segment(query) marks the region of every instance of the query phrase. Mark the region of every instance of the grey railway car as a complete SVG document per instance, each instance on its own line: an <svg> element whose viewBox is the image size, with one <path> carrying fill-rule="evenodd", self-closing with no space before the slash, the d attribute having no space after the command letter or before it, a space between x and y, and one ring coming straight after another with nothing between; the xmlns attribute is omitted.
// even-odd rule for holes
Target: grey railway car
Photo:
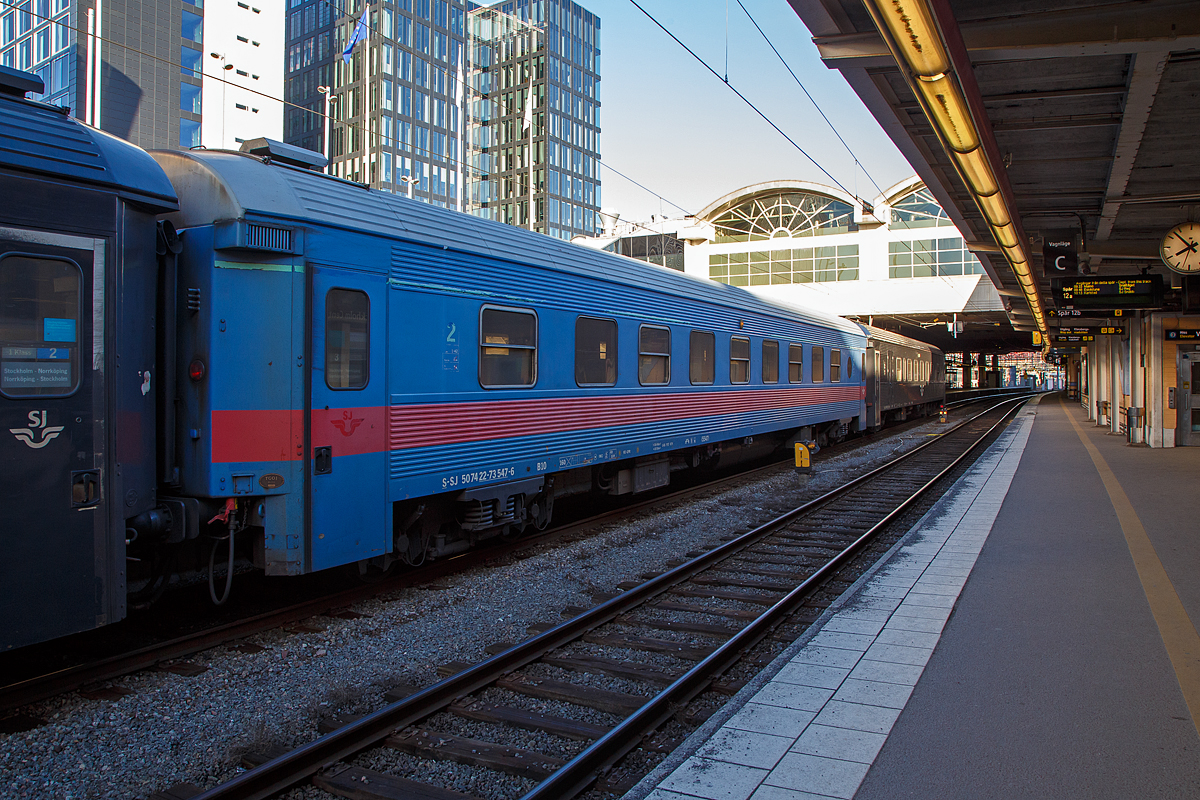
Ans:
<svg viewBox="0 0 1200 800"><path fill-rule="evenodd" d="M1 530L0 648L6 649L104 625L123 618L126 612L126 521L157 507L156 496L156 215L177 208L175 193L163 172L142 149L74 121L67 110L27 100L24 94L44 89L37 77L0 66L0 505L5 517Z"/></svg>

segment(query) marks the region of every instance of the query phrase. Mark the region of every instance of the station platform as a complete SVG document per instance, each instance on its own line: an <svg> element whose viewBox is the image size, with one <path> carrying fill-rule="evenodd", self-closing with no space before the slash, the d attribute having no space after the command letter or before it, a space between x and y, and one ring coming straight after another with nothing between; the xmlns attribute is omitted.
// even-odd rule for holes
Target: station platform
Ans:
<svg viewBox="0 0 1200 800"><path fill-rule="evenodd" d="M1152 449L1133 445L1088 421L1079 405L1052 394L1025 408L992 447L937 505L803 636L629 794L627 800L798 800L802 798L1200 798L1200 639L1193 621L1200 619L1200 448Z"/></svg>

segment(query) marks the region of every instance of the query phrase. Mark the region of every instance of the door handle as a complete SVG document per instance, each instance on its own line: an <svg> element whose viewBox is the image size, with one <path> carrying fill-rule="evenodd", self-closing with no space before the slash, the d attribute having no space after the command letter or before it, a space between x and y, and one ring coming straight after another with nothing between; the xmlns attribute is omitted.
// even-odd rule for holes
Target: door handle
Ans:
<svg viewBox="0 0 1200 800"><path fill-rule="evenodd" d="M71 508L84 508L98 505L100 498L100 477L98 471L91 470L89 471L78 471L72 472L72 485Z"/></svg>
<svg viewBox="0 0 1200 800"><path fill-rule="evenodd" d="M323 446L314 449L314 474L318 475L323 474L330 474L332 471L332 446Z"/></svg>

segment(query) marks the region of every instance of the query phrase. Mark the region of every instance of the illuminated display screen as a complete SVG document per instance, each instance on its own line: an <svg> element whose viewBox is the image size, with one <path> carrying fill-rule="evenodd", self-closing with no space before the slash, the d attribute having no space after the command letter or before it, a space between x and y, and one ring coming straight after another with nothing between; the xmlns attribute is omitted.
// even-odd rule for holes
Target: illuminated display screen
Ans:
<svg viewBox="0 0 1200 800"><path fill-rule="evenodd" d="M1053 278L1051 284L1055 305L1064 308L1087 309L1152 308L1161 306L1164 289L1162 275L1138 275L1137 276Z"/></svg>
<svg viewBox="0 0 1200 800"><path fill-rule="evenodd" d="M1124 326L1061 326L1051 331L1052 334L1057 336L1074 335L1089 335L1093 336L1102 335L1122 335L1126 332Z"/></svg>

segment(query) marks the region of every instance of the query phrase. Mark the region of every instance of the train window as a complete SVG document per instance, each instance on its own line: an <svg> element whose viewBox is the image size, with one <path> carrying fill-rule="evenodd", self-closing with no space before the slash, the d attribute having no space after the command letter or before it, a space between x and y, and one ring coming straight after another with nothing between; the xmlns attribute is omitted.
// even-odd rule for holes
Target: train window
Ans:
<svg viewBox="0 0 1200 800"><path fill-rule="evenodd" d="M20 255L8 255L0 259L0 394L11 397L62 396L72 394L78 387L82 330L81 307L82 270L72 261Z"/></svg>
<svg viewBox="0 0 1200 800"><path fill-rule="evenodd" d="M615 385L617 378L617 324L615 320L579 316L576 321L575 342L575 378L578 385Z"/></svg>
<svg viewBox="0 0 1200 800"><path fill-rule="evenodd" d="M820 383L825 381L824 360L824 348L819 346L812 346L812 372L811 377L813 383Z"/></svg>
<svg viewBox="0 0 1200 800"><path fill-rule="evenodd" d="M840 382L841 378L841 362L840 349L830 349L830 371L829 378L831 382Z"/></svg>
<svg viewBox="0 0 1200 800"><path fill-rule="evenodd" d="M789 383L801 383L803 379L803 347L800 345L789 345L788 350L788 377Z"/></svg>
<svg viewBox="0 0 1200 800"><path fill-rule="evenodd" d="M715 379L715 334L701 331L692 331L690 335L690 380L692 384L713 384Z"/></svg>
<svg viewBox="0 0 1200 800"><path fill-rule="evenodd" d="M778 341L770 340L764 340L762 344L762 377L763 383L778 383L779 377L779 345Z"/></svg>
<svg viewBox="0 0 1200 800"><path fill-rule="evenodd" d="M325 315L325 382L330 389L363 389L369 380L369 298L365 292L339 288L329 290L326 296Z"/></svg>
<svg viewBox="0 0 1200 800"><path fill-rule="evenodd" d="M730 344L730 383L748 383L750 379L750 340L742 337L732 337Z"/></svg>
<svg viewBox="0 0 1200 800"><path fill-rule="evenodd" d="M642 326L639 331L639 382L643 385L664 385L670 382L671 337L669 329L649 326Z"/></svg>
<svg viewBox="0 0 1200 800"><path fill-rule="evenodd" d="M846 379L849 381L854 379L853 370L853 354L848 352L846 359Z"/></svg>
<svg viewBox="0 0 1200 800"><path fill-rule="evenodd" d="M488 388L517 387L533 386L536 381L537 317L533 312L484 307L481 313L479 380L481 385Z"/></svg>

